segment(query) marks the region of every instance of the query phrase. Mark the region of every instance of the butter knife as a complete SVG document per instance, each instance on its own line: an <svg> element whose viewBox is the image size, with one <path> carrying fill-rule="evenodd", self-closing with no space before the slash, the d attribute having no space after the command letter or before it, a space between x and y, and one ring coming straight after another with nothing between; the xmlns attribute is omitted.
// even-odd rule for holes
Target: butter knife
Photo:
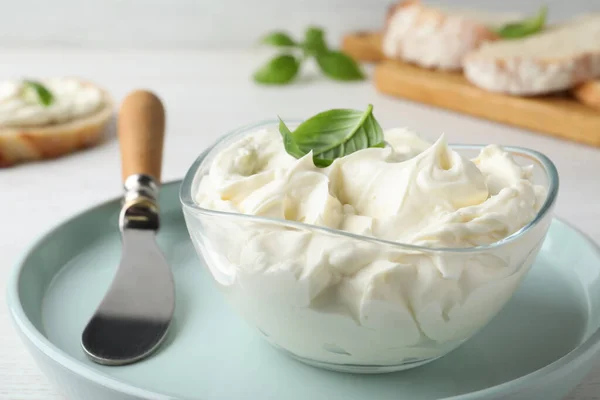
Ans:
<svg viewBox="0 0 600 400"><path fill-rule="evenodd" d="M175 306L175 290L172 272L154 237L159 229L159 212L157 203L158 187L161 175L162 153L165 124L164 108L158 97L147 91L139 90L131 93L124 99L119 113L117 127L121 153L122 171L125 193L119 220L119 224L122 235L122 253L119 266L108 291L82 333L81 342L84 351L92 361L105 365L124 365L139 361L153 353L164 340L172 320Z"/></svg>

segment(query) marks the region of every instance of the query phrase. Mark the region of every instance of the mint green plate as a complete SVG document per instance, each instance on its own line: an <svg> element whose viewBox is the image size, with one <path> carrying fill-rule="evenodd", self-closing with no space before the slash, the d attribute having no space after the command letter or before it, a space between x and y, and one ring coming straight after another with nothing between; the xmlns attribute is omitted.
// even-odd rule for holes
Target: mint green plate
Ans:
<svg viewBox="0 0 600 400"><path fill-rule="evenodd" d="M174 325L165 344L157 354L143 362L125 367L104 367L88 361L79 344L80 333L109 284L120 257L120 238L117 227L118 200L97 207L66 222L36 242L15 269L8 287L8 301L17 330L42 370L69 399L101 400L160 399L203 399L353 400L494 399L502 398L558 400L565 396L588 372L600 347L600 254L596 246L574 229L559 221L554 221L535 265L509 304L484 330L455 351L428 365L398 373L378 375L354 375L324 371L298 362L275 350L252 328L239 319L223 300L192 248L180 209L177 182L164 185L160 198L163 223L158 240L173 268L177 286L177 301Z"/></svg>

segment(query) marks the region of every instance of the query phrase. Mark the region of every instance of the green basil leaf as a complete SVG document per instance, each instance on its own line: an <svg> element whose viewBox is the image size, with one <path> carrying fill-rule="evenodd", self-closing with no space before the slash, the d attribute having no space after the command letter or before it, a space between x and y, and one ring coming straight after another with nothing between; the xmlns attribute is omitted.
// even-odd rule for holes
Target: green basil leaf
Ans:
<svg viewBox="0 0 600 400"><path fill-rule="evenodd" d="M298 153L304 155L312 151L314 164L319 167L327 167L336 159L370 147L384 147L384 141L383 130L372 114L373 106L369 105L365 111L346 109L334 109L317 114L299 125L294 132L290 132L285 125L280 125L280 132L283 136L285 145L286 136L292 138L290 148L295 147L291 152L286 146L286 152L299 159Z"/></svg>
<svg viewBox="0 0 600 400"><path fill-rule="evenodd" d="M547 12L547 7L543 6L536 16L522 21L508 24L495 31L499 36L505 39L516 39L525 37L538 32L542 30L546 22Z"/></svg>
<svg viewBox="0 0 600 400"><path fill-rule="evenodd" d="M284 147L287 153L298 159L307 154L303 153L294 142L292 137L292 133L279 116L279 131L283 138Z"/></svg>
<svg viewBox="0 0 600 400"><path fill-rule="evenodd" d="M317 55L316 60L322 72L327 76L333 79L343 81L364 80L365 76L360 67L350 56L338 51L331 51L329 52L325 52Z"/></svg>
<svg viewBox="0 0 600 400"><path fill-rule="evenodd" d="M296 46L296 42L285 32L276 31L269 34L265 36L261 39L261 43L278 47L287 47Z"/></svg>
<svg viewBox="0 0 600 400"><path fill-rule="evenodd" d="M300 63L293 55L279 55L271 60L256 71L254 75L254 80L259 83L266 84L286 84L293 80L299 70Z"/></svg>
<svg viewBox="0 0 600 400"><path fill-rule="evenodd" d="M303 48L306 56L312 56L323 53L328 51L328 47L325 40L324 36L324 32L321 28L315 27L310 27L306 30L303 44Z"/></svg>
<svg viewBox="0 0 600 400"><path fill-rule="evenodd" d="M54 101L54 97L50 90L48 89L38 81L28 80L24 80L23 84L26 91L30 90L34 93L37 100L42 106L47 107L51 105Z"/></svg>

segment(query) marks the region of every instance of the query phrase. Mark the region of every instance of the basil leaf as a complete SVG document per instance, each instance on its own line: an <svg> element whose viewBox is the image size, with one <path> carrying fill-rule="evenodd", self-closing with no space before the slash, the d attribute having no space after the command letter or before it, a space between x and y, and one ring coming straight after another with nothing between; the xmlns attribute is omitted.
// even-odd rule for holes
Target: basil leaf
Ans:
<svg viewBox="0 0 600 400"><path fill-rule="evenodd" d="M279 119L280 123L279 124L279 131L283 138L284 147L286 151L289 154L298 159L303 157L307 153L303 153L294 142L292 137L292 133L280 117Z"/></svg>
<svg viewBox="0 0 600 400"><path fill-rule="evenodd" d="M309 27L305 33L305 38L303 44L303 48L306 56L313 56L318 54L323 53L328 51L328 47L325 41L324 35L324 31L320 28L316 27Z"/></svg>
<svg viewBox="0 0 600 400"><path fill-rule="evenodd" d="M314 164L319 167L327 167L336 159L370 147L380 147L384 146L383 130L372 114L373 106L369 105L364 112L347 109L334 109L317 114L299 125L292 134L284 125L280 124L280 133L284 136L284 145L287 137L291 137L292 144L288 144L289 148L293 148L291 152L286 146L286 152L299 159L298 153L304 155L312 151Z"/></svg>
<svg viewBox="0 0 600 400"><path fill-rule="evenodd" d="M266 84L282 84L289 83L298 74L300 63L293 55L279 55L271 60L256 71L254 75L254 80L259 83Z"/></svg>
<svg viewBox="0 0 600 400"><path fill-rule="evenodd" d="M344 81L365 80L365 76L357 63L350 56L338 51L331 51L323 53L317 55L316 60L322 72L327 76L333 79Z"/></svg>
<svg viewBox="0 0 600 400"><path fill-rule="evenodd" d="M542 30L545 24L547 15L547 7L543 6L536 16L519 22L507 24L496 31L499 36L505 39L516 39L525 37L538 32Z"/></svg>
<svg viewBox="0 0 600 400"><path fill-rule="evenodd" d="M278 47L287 47L296 46L296 42L285 32L276 31L271 33L267 35L262 38L261 43Z"/></svg>
<svg viewBox="0 0 600 400"><path fill-rule="evenodd" d="M23 85L24 83L24 89L33 91L35 93L37 100L42 106L47 107L51 105L54 101L54 97L50 90L48 89L38 81L28 80L24 80Z"/></svg>

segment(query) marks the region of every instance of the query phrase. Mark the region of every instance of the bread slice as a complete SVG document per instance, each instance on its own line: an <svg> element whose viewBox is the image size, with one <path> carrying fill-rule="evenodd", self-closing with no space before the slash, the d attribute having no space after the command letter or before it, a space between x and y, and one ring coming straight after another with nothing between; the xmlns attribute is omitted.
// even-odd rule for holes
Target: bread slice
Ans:
<svg viewBox="0 0 600 400"><path fill-rule="evenodd" d="M39 160L56 158L82 149L91 147L101 142L105 129L111 118L114 108L114 104L109 94L102 90L103 101L101 107L92 113L73 120L55 124L36 126L0 126L0 167L8 167L20 163Z"/></svg>
<svg viewBox="0 0 600 400"><path fill-rule="evenodd" d="M600 79L584 82L583 84L579 85L572 90L574 96L582 103L587 105L600 111Z"/></svg>
<svg viewBox="0 0 600 400"><path fill-rule="evenodd" d="M460 70L465 56L485 42L500 39L492 30L506 23L520 19L520 15L514 14L486 14L473 11L455 9L451 10L426 6L417 0L408 0L393 6L388 13L383 39L382 50L387 58L398 59L416 64L423 67L447 70Z"/></svg>
<svg viewBox="0 0 600 400"><path fill-rule="evenodd" d="M566 23L546 28L543 32L521 39L500 41L485 44L465 58L463 67L465 75L470 82L486 90L517 95L536 95L565 90L573 87L578 84L600 76L600 14L591 14L585 17L578 18Z"/></svg>

